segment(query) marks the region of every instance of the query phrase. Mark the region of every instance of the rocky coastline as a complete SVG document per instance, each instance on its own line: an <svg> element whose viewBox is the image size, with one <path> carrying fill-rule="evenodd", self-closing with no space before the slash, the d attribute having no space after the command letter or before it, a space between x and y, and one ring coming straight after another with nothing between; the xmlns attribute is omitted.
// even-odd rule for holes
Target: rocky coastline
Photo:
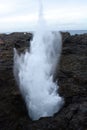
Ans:
<svg viewBox="0 0 87 130"><path fill-rule="evenodd" d="M0 34L0 130L87 130L87 34L82 34L70 35L70 33L66 32L61 32L63 45L62 46L62 51L59 68L56 69L56 73L54 79L54 80L58 81L58 83L60 87L58 91L61 96L64 97L65 103L62 109L52 117L48 118L41 118L40 120L36 121L32 121L28 116L25 104L18 89L18 87L15 82L13 75L13 50L14 46L19 52L20 53L25 51L29 46L30 41L33 37L31 33L18 33L4 34Z"/></svg>

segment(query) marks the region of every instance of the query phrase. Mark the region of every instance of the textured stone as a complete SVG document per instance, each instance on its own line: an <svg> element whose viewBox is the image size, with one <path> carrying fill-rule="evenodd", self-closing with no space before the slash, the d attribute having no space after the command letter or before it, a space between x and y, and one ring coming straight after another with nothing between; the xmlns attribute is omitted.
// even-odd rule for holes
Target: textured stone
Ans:
<svg viewBox="0 0 87 130"><path fill-rule="evenodd" d="M30 40L33 38L31 33L13 33L8 35L4 34L0 34L0 130L87 130L87 34L76 35L72 36L68 33L62 33L63 45L61 58L60 63L60 68L57 68L55 73L54 80L56 80L59 85L60 86L58 92L59 90L60 95L64 97L65 101L65 103L62 109L52 117L47 118L41 118L40 120L36 121L32 121L29 117L27 111L26 106L20 94L18 87L15 82L13 75L13 48L15 47L18 49L19 53L23 52L28 48L30 44Z"/></svg>

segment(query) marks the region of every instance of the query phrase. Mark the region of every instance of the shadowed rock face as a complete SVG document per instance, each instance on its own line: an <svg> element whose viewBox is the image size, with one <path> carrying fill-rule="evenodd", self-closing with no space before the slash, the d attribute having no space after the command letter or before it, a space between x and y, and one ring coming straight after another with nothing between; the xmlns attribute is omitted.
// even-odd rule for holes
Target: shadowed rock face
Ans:
<svg viewBox="0 0 87 130"><path fill-rule="evenodd" d="M13 75L13 47L15 47L18 49L19 53L24 52L29 46L30 39L32 39L32 34L28 33L24 34L25 33L13 33L8 35L4 34L0 34L0 130L87 130L87 34L80 35L76 35L72 36L68 33L62 33L63 39L63 43L62 54L60 62L60 67L59 69L57 68L55 73L54 80L57 80L60 86L59 91L60 95L64 97L65 101L65 103L62 109L53 117L47 118L43 118L37 121L31 121L28 116L25 104L21 97L18 87L15 83Z"/></svg>

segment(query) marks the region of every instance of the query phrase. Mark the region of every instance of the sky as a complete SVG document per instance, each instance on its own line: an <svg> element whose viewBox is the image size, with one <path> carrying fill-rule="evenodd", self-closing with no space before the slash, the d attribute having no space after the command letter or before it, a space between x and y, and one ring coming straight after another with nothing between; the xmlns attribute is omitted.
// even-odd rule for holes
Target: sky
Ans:
<svg viewBox="0 0 87 130"><path fill-rule="evenodd" d="M48 26L51 28L61 30L87 30L87 0L42 0L43 6L43 11L44 17L46 21ZM5 32L22 31L28 31L34 29L37 24L38 19L39 5L39 0L0 0L0 32Z"/></svg>

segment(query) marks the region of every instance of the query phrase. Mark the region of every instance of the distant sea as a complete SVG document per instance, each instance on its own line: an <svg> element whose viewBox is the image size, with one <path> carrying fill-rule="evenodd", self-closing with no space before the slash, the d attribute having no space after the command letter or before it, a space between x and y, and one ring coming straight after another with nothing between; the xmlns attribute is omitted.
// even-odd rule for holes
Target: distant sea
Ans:
<svg viewBox="0 0 87 130"><path fill-rule="evenodd" d="M63 32L68 32L72 35L78 34L82 34L87 33L87 30L67 30Z"/></svg>
<svg viewBox="0 0 87 130"><path fill-rule="evenodd" d="M82 34L87 33L87 30L62 30L62 32L68 32L72 35L78 34ZM11 32L4 32L7 34L13 33ZM32 32L31 30L30 32ZM25 32L26 32L26 31L25 30Z"/></svg>

